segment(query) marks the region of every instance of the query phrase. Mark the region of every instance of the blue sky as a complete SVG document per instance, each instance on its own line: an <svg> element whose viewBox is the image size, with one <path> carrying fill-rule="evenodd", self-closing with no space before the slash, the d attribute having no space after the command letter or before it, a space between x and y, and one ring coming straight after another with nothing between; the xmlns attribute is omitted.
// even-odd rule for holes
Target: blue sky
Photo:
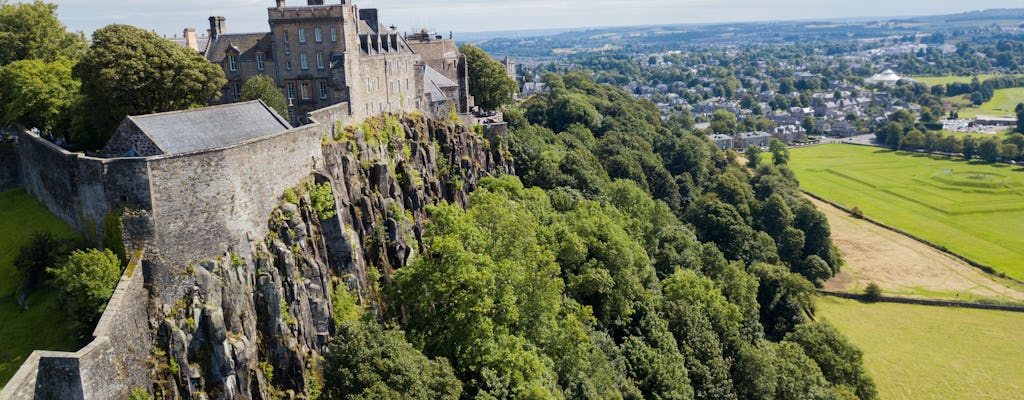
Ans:
<svg viewBox="0 0 1024 400"><path fill-rule="evenodd" d="M426 27L442 32L479 32L483 31L600 26L753 21L800 19L932 15L984 9L1024 7L1021 0L692 0L457 0L357 0L356 4L363 8L380 8L382 22L396 25L401 32ZM208 26L207 17L213 15L226 16L228 32L255 32L268 30L266 8L274 5L274 0L48 0L58 4L60 18L70 29L89 33L110 23L127 23L168 35L180 34L184 27L194 27L202 33ZM305 0L289 0L289 4L305 4Z"/></svg>

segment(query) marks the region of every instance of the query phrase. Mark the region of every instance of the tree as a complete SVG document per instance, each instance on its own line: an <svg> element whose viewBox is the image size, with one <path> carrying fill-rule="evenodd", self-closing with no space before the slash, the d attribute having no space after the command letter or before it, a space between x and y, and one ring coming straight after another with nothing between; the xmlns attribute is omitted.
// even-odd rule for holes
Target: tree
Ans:
<svg viewBox="0 0 1024 400"><path fill-rule="evenodd" d="M1015 110L1017 118L1017 127L1016 131L1020 133L1024 133L1024 103L1020 103L1016 106Z"/></svg>
<svg viewBox="0 0 1024 400"><path fill-rule="evenodd" d="M244 83L241 92L241 101L247 101L260 99L274 110L285 119L289 119L288 108L288 102L280 89L275 86L273 79L264 75L256 75Z"/></svg>
<svg viewBox="0 0 1024 400"><path fill-rule="evenodd" d="M113 24L97 30L93 35L93 44L81 61L73 68L72 75L82 82L81 91L83 98L75 112L83 118L75 122L75 138L77 147L96 148L102 146L125 116L180 110L205 105L219 96L219 90L226 82L222 69L191 50L174 44L155 34L133 26Z"/></svg>
<svg viewBox="0 0 1024 400"><path fill-rule="evenodd" d="M899 146L904 149L911 150L921 149L925 147L925 135L919 130L913 129L904 136Z"/></svg>
<svg viewBox="0 0 1024 400"><path fill-rule="evenodd" d="M710 127L714 133L731 135L736 133L738 124L736 115L724 109L719 109L713 113Z"/></svg>
<svg viewBox="0 0 1024 400"><path fill-rule="evenodd" d="M60 296L68 314L75 319L79 330L84 336L97 322L116 286L121 272L119 258L110 250L87 249L73 251L64 263L56 267L47 268L47 272L54 276L55 287L60 290Z"/></svg>
<svg viewBox="0 0 1024 400"><path fill-rule="evenodd" d="M56 266L73 248L73 243L68 240L58 238L48 232L38 232L33 234L29 242L21 248L13 261L13 265L23 274L23 288L32 289L44 281L47 268Z"/></svg>
<svg viewBox="0 0 1024 400"><path fill-rule="evenodd" d="M492 58L484 51L478 47L471 45L465 44L460 47L460 52L467 57L470 92L474 97L476 105L486 110L495 110L501 106L512 102L512 95L518 92L518 84L513 78L509 77L503 64Z"/></svg>
<svg viewBox="0 0 1024 400"><path fill-rule="evenodd" d="M322 393L329 399L389 398L394 399L458 399L463 387L445 358L430 360L407 341L401 331L390 329L384 330L377 322L346 322L339 326L330 347L323 370L325 385Z"/></svg>
<svg viewBox="0 0 1024 400"><path fill-rule="evenodd" d="M750 168L757 168L761 161L760 158L761 151L760 148L754 145L749 145L744 151L744 156L747 160L747 166Z"/></svg>
<svg viewBox="0 0 1024 400"><path fill-rule="evenodd" d="M862 352L853 345L839 332L831 325L826 322L815 322L798 326L794 331L786 335L785 340L800 345L808 357L814 360L821 370L823 376L834 385L844 385L854 389L858 398L862 400L870 400L878 397L874 382L864 369Z"/></svg>
<svg viewBox="0 0 1024 400"><path fill-rule="evenodd" d="M77 59L85 49L85 39L81 33L69 33L56 16L57 5L39 0L29 3L12 3L0 2L0 66L20 60L37 59L50 62L56 61L61 58Z"/></svg>
<svg viewBox="0 0 1024 400"><path fill-rule="evenodd" d="M812 116L809 115L805 117L802 123L802 127L806 130L807 134L811 135L816 134L817 129L815 121Z"/></svg>
<svg viewBox="0 0 1024 400"><path fill-rule="evenodd" d="M979 157L986 161L991 162L995 162L999 156L999 148L1000 144L998 140L994 138L987 138L983 139L978 147L978 153Z"/></svg>
<svg viewBox="0 0 1024 400"><path fill-rule="evenodd" d="M790 158L790 155L788 150L783 142L775 138L772 138L769 144L769 148L772 153L774 165L780 165L787 164Z"/></svg>
<svg viewBox="0 0 1024 400"><path fill-rule="evenodd" d="M81 83L71 77L72 63L69 59L62 59L52 62L34 59L16 61L0 68L0 112L5 123L18 123L27 128L36 127L44 132L65 134L70 126L70 113Z"/></svg>

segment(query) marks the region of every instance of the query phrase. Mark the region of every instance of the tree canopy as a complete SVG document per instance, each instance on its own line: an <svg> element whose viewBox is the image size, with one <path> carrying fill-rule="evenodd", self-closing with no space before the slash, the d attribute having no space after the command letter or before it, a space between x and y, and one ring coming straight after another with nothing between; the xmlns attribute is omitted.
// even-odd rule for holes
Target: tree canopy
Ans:
<svg viewBox="0 0 1024 400"><path fill-rule="evenodd" d="M75 123L75 139L79 147L96 148L103 145L123 118L128 115L138 115L186 109L205 105L218 96L220 88L226 83L222 70L195 52L172 43L151 32L131 26L113 24L97 30L93 35L93 43L88 52L73 69L73 76L82 82L81 91L83 98L76 113L83 118Z"/></svg>
<svg viewBox="0 0 1024 400"><path fill-rule="evenodd" d="M69 33L56 16L57 5L39 0L29 3L12 3L0 2L0 66L21 60L35 59L50 62L63 58L75 60L80 57L86 46L84 36L80 33Z"/></svg>
<svg viewBox="0 0 1024 400"><path fill-rule="evenodd" d="M78 95L80 85L78 81L72 78L72 61L65 59L49 62L38 59L29 59L16 61L0 68L0 103L3 120L7 123L18 123L27 128L36 127L45 132L65 134L70 126L70 112Z"/></svg>
<svg viewBox="0 0 1024 400"><path fill-rule="evenodd" d="M241 101L248 101L260 99L274 110L285 119L289 119L288 108L288 102L281 90L276 86L272 78L264 75L256 75L244 83L241 92Z"/></svg>
<svg viewBox="0 0 1024 400"><path fill-rule="evenodd" d="M467 57L469 81L469 90L475 100L475 104L485 110L495 110L503 105L511 103L513 94L518 92L518 85L516 81L507 75L504 65L492 58L480 48L472 45L465 44L460 47L460 52Z"/></svg>

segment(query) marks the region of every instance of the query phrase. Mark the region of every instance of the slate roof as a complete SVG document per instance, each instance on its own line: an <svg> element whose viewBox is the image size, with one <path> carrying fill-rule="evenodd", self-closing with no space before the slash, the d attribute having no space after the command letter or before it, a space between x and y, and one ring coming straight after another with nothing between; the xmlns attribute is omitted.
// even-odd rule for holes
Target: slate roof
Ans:
<svg viewBox="0 0 1024 400"><path fill-rule="evenodd" d="M431 102L440 102L448 99L443 90L447 88L458 87L458 84L429 66L424 66L425 70L424 75L424 90L430 97Z"/></svg>
<svg viewBox="0 0 1024 400"><path fill-rule="evenodd" d="M236 47L240 54L240 61L250 61L255 59L255 52L258 50L264 51L266 60L270 60L273 54L271 47L272 40L270 32L263 32L259 33L221 34L211 41L204 55L210 61L217 64L225 59L227 48Z"/></svg>
<svg viewBox="0 0 1024 400"><path fill-rule="evenodd" d="M166 154L185 153L224 147L291 129L289 123L259 99L254 101L235 103L191 110L127 117Z"/></svg>

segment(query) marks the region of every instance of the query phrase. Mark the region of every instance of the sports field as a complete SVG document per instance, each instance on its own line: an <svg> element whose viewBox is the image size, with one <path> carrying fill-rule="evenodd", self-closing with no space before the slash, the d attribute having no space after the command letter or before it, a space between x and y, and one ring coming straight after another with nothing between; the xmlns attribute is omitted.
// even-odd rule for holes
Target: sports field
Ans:
<svg viewBox="0 0 1024 400"><path fill-rule="evenodd" d="M832 323L864 352L865 366L877 385L880 399L894 400L967 399L1020 399L1024 394L1024 381L1020 378L1024 367L1024 341L1020 341L1020 333L1024 326L1024 313L883 303L867 304L855 301L830 298L817 298L817 318Z"/></svg>
<svg viewBox="0 0 1024 400"><path fill-rule="evenodd" d="M66 318L55 290L44 288L32 293L26 300L28 310L24 310L17 304L16 293L20 278L12 263L20 248L27 243L33 233L40 231L48 231L60 237L78 237L69 227L21 189L0 193L0 387L4 386L32 351L38 349L65 351L77 350L72 334L70 323Z"/></svg>
<svg viewBox="0 0 1024 400"><path fill-rule="evenodd" d="M847 208L858 207L868 216L944 247L984 265L989 266L1018 280L1024 279L1024 168L1001 164L995 165L908 152L897 152L873 147L832 144L793 149L790 163L801 183L802 189L835 202Z"/></svg>

